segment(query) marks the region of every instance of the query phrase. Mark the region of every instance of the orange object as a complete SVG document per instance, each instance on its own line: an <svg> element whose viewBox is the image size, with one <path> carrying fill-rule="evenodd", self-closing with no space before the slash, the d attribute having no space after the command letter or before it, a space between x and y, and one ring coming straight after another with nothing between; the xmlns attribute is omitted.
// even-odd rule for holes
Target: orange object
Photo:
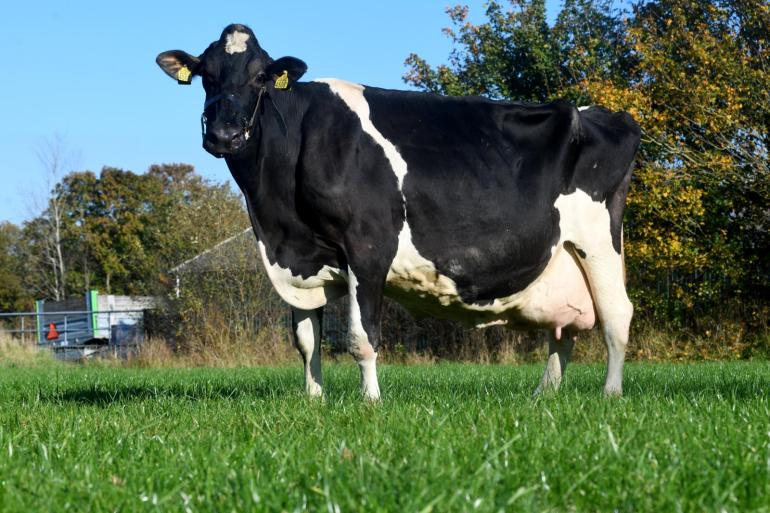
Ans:
<svg viewBox="0 0 770 513"><path fill-rule="evenodd" d="M59 338L59 334L54 323L52 321L49 325L48 335L47 333L46 339L50 341L55 340Z"/></svg>

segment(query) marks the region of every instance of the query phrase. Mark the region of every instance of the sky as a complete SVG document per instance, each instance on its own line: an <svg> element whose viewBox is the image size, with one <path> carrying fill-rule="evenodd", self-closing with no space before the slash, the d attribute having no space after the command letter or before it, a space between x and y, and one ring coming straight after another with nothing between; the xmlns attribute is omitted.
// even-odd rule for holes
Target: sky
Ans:
<svg viewBox="0 0 770 513"><path fill-rule="evenodd" d="M414 51L433 65L446 62L452 45L440 29L451 25L444 9L458 2L469 6L474 23L483 20L484 0L425 0L261 1L257 0L197 1L84 1L8 1L0 18L0 54L3 60L0 94L0 221L20 223L39 214L40 204L47 194L46 174L38 156L41 149L58 139L68 162L63 172L89 170L98 173L105 165L143 173L153 163L187 162L194 165L199 174L220 183L231 179L224 161L212 157L201 148L199 119L205 93L196 79L191 86L179 86L155 65L155 57L162 51L178 48L198 56L231 22L250 25L262 46L274 59L288 54L303 59L310 67L304 79L331 77L393 89L408 89L401 78L405 71L404 60ZM551 22L558 11L560 0L548 0L548 15Z"/></svg>

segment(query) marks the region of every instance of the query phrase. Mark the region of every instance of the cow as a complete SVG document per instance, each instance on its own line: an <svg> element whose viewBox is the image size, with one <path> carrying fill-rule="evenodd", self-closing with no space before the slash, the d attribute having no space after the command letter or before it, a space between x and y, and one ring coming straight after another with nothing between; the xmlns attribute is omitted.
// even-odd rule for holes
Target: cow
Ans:
<svg viewBox="0 0 770 513"><path fill-rule="evenodd" d="M271 58L248 26L233 23L198 57L179 50L162 52L155 60L165 73L183 85L200 76L206 95L201 122L204 150L225 161L244 196L261 258L275 291L291 306L294 341L304 363L306 391L310 396L322 396L320 345L323 306L346 295L349 302L349 351L359 366L363 396L374 401L381 396L376 372L383 296L392 298L414 313L456 320L479 327L497 324L550 331L547 368L535 392L558 389L578 332L600 323L608 352L605 394L622 394L622 372L633 309L626 292L621 220L641 131L630 115L595 107L579 110L566 101L532 104L374 88L332 78L300 83L308 65L294 57Z"/></svg>

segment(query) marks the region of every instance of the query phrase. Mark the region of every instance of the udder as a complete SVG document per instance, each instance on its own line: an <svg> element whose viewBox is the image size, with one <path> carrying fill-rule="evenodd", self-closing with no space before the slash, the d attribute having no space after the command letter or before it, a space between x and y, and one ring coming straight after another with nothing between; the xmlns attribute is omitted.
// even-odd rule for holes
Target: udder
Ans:
<svg viewBox="0 0 770 513"><path fill-rule="evenodd" d="M519 300L518 314L526 321L542 326L554 328L559 333L563 327L578 330L585 330L593 327L596 317L594 305L586 278L578 262L578 257L560 244L542 275L525 290Z"/></svg>

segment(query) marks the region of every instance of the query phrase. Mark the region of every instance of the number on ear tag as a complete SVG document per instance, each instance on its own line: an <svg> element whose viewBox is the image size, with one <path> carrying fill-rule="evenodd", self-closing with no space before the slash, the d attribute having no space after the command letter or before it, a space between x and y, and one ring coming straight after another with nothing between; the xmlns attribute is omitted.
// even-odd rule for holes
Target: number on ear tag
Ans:
<svg viewBox="0 0 770 513"><path fill-rule="evenodd" d="M177 79L179 84L189 85L191 82L191 77L192 73L186 65L181 67L178 71L177 75Z"/></svg>
<svg viewBox="0 0 770 513"><path fill-rule="evenodd" d="M287 70L284 70L282 75L275 79L275 88L278 89L283 89L283 90L287 89L289 85L289 81L288 72Z"/></svg>

